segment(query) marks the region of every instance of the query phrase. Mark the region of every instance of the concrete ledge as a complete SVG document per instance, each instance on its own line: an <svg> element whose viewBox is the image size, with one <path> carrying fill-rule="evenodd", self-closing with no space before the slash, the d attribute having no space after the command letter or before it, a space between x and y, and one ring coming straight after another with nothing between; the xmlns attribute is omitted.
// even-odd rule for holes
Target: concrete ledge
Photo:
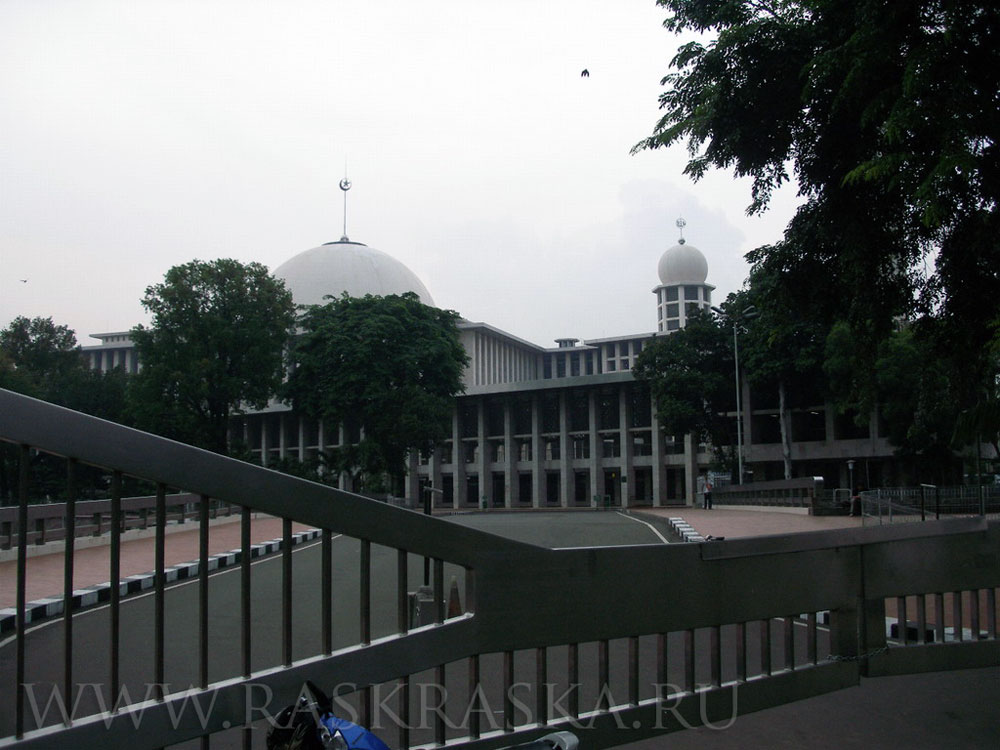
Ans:
<svg viewBox="0 0 1000 750"><path fill-rule="evenodd" d="M811 507L800 506L760 505L726 504L717 502L713 502L713 509L738 510L761 512L782 513L800 515L811 515Z"/></svg>
<svg viewBox="0 0 1000 750"><path fill-rule="evenodd" d="M63 554L65 547L65 540L61 539L43 544L27 544L27 558L51 554ZM74 541L74 550L84 549L94 547L110 545L110 533L106 531L99 536L87 535L77 536ZM155 533L155 528L151 527L144 529L139 528L124 530L121 535L121 541L124 542L153 537ZM188 521L184 523L180 523L175 520L168 522L165 528L165 534L190 531L198 527L198 521ZM222 516L209 520L209 527L238 521L242 518L238 513L226 516ZM0 549L0 562L17 560L18 550L17 544L8 549ZM259 517L255 513L253 517Z"/></svg>
<svg viewBox="0 0 1000 750"><path fill-rule="evenodd" d="M64 597L48 597L27 603L25 609L25 624L29 625L48 618L64 614ZM74 591L72 595L72 610L76 611L108 602L111 598L111 582L107 582ZM144 574L129 576L119 581L119 596L126 597L154 588L155 572L149 572ZM166 584L196 577L199 573L200 561L191 561L164 568ZM207 570L212 571L232 566L242 562L242 550L231 550L225 553L210 556L207 561ZM0 636L16 631L17 613L16 608L0 608ZM251 546L251 559L264 557L282 549L282 538ZM292 534L292 546L318 538L320 534L320 529L309 529ZM179 530L190 530L191 525L186 524Z"/></svg>

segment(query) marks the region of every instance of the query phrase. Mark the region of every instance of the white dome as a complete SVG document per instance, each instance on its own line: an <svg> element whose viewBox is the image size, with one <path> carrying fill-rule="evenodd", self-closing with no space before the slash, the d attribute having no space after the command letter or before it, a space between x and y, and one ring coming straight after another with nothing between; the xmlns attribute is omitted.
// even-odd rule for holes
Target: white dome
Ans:
<svg viewBox="0 0 1000 750"><path fill-rule="evenodd" d="M702 252L693 246L685 244L678 244L665 251L658 262L658 273L662 285L689 284L704 284L708 274L708 263Z"/></svg>
<svg viewBox="0 0 1000 750"><path fill-rule="evenodd" d="M383 252L360 243L341 240L325 244L297 254L274 270L273 275L284 280L297 305L326 304L325 295L339 296L345 292L354 297L362 297L367 294L383 296L414 291L424 304L434 306L432 297L417 276L402 263Z"/></svg>

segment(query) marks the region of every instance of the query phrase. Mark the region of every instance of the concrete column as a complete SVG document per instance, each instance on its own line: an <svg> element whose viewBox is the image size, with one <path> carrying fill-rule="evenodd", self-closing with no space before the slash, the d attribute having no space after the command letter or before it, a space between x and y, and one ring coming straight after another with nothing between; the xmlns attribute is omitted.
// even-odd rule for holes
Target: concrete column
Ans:
<svg viewBox="0 0 1000 750"><path fill-rule="evenodd" d="M278 416L278 437L279 441L278 445L279 451L279 458L283 459L287 456L286 425L287 413L280 413Z"/></svg>
<svg viewBox="0 0 1000 750"><path fill-rule="evenodd" d="M421 500L419 490L418 466L419 464L419 451L413 449L408 452L406 459L406 471L404 483L404 496L409 499L414 500L419 504Z"/></svg>
<svg viewBox="0 0 1000 750"><path fill-rule="evenodd" d="M467 491L466 472L464 458L464 447L461 437L459 415L459 411L456 407L453 413L452 428L453 432L452 445L453 489L453 507L457 508L461 506L464 501Z"/></svg>
<svg viewBox="0 0 1000 750"><path fill-rule="evenodd" d="M519 486L516 469L519 458L519 451L515 450L510 399L505 399L503 406L504 434L504 450L506 463L504 469L505 488L504 499L504 506L508 508L515 507L519 499Z"/></svg>
<svg viewBox="0 0 1000 750"><path fill-rule="evenodd" d="M589 430L588 437L590 444L590 456L589 465L591 480L590 484L592 495L598 496L598 503L602 503L605 492L604 473L602 463L602 448L598 432L596 394L594 390L590 390L587 397L588 401Z"/></svg>
<svg viewBox="0 0 1000 750"><path fill-rule="evenodd" d="M698 445L691 433L684 436L684 458L685 480L686 489L685 498L686 504L690 505L694 505L696 501L697 484L698 474L698 459L697 455Z"/></svg>
<svg viewBox="0 0 1000 750"><path fill-rule="evenodd" d="M341 471L338 476L338 487L342 490L349 490L349 477L347 472ZM338 439L337 446L344 447L346 433L343 424L339 424L337 429L338 431Z"/></svg>
<svg viewBox="0 0 1000 750"><path fill-rule="evenodd" d="M541 429L540 398L536 391L532 396L531 402L532 452L531 472L532 500L532 506L536 508L540 507L544 489L544 472L543 465L544 457L542 448Z"/></svg>
<svg viewBox="0 0 1000 750"><path fill-rule="evenodd" d="M260 418L260 423L261 427L260 432L260 442L259 446L261 453L261 465L266 467L268 464L268 425L267 414L262 414Z"/></svg>
<svg viewBox="0 0 1000 750"><path fill-rule="evenodd" d="M631 416L630 402L627 396L627 388L625 384L620 384L618 389L619 401L619 424L621 464L621 477L625 480L621 486L621 504L624 509L633 504L635 493L635 470L633 464L633 449L629 427Z"/></svg>
<svg viewBox="0 0 1000 750"><path fill-rule="evenodd" d="M443 488L442 473L442 450L439 445L435 445L431 454L429 466L428 478L430 482L431 486L439 490ZM443 505L442 497L440 493L432 493L432 505ZM423 498L417 498L422 502Z"/></svg>
<svg viewBox="0 0 1000 750"><path fill-rule="evenodd" d="M318 453L321 457L325 452L326 448L325 439L326 439L324 423L322 417L317 420L317 445ZM319 473L322 478L326 472L321 458L319 466Z"/></svg>
<svg viewBox="0 0 1000 750"><path fill-rule="evenodd" d="M570 507L572 497L568 479L572 474L572 452L570 446L567 392L563 389L559 394L559 439L561 460L560 467L561 476L560 503L561 507Z"/></svg>
<svg viewBox="0 0 1000 750"><path fill-rule="evenodd" d="M654 402L652 406L651 431L652 467L652 490L654 507L659 507L666 504L668 488L665 460L665 444L663 432L657 415Z"/></svg>
<svg viewBox="0 0 1000 750"><path fill-rule="evenodd" d="M744 471L747 471L749 462L752 461L753 450L752 452L753 435L751 427L752 423L752 402L749 384L744 377L741 389L742 428L743 438ZM743 479L741 476L740 480L742 483ZM787 427L791 428L790 423Z"/></svg>
<svg viewBox="0 0 1000 750"><path fill-rule="evenodd" d="M476 504L481 507L484 497L488 508L493 506L492 486L492 477L489 468L488 444L486 437L486 409L485 398L478 399L477 421L478 427L477 435L479 451L478 469L479 473L479 497Z"/></svg>
<svg viewBox="0 0 1000 750"><path fill-rule="evenodd" d="M300 463L304 463L306 454L304 418L300 416L298 419L298 459Z"/></svg>

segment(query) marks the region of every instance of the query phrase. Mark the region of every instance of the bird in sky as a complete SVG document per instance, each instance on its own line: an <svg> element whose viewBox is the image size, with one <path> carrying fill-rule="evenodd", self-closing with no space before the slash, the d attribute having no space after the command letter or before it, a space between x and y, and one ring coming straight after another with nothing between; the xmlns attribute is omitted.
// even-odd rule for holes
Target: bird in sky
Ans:
<svg viewBox="0 0 1000 750"><path fill-rule="evenodd" d="M18 280L22 283L27 283L28 281L28 279L20 279Z"/></svg>
<svg viewBox="0 0 1000 750"><path fill-rule="evenodd" d="M585 68L586 69L583 69L581 73L581 77L589 77L590 75L589 70Z"/></svg>

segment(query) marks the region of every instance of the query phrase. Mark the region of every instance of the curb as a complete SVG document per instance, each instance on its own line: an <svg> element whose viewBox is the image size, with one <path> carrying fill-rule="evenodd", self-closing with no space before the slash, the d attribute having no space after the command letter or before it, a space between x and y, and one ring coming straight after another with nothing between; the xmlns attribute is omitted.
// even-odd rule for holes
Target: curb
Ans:
<svg viewBox="0 0 1000 750"><path fill-rule="evenodd" d="M25 608L25 626L64 613L64 596L45 598L28 602ZM110 601L112 583L106 582L72 591L72 610L77 611ZM155 572L149 572L123 578L119 582L119 593L122 598L154 588ZM196 577L199 573L200 561L191 561L164 568L165 582L171 583ZM207 557L208 572L233 566L243 561L242 549L230 551ZM0 609L0 636L16 631L17 609L12 607ZM282 549L282 539L278 538L251 546L251 559L267 556ZM320 536L320 529L309 529L292 534L292 547Z"/></svg>
<svg viewBox="0 0 1000 750"><path fill-rule="evenodd" d="M667 519L672 530L686 542L702 542L706 541L705 537L700 534L681 517L672 517Z"/></svg>

